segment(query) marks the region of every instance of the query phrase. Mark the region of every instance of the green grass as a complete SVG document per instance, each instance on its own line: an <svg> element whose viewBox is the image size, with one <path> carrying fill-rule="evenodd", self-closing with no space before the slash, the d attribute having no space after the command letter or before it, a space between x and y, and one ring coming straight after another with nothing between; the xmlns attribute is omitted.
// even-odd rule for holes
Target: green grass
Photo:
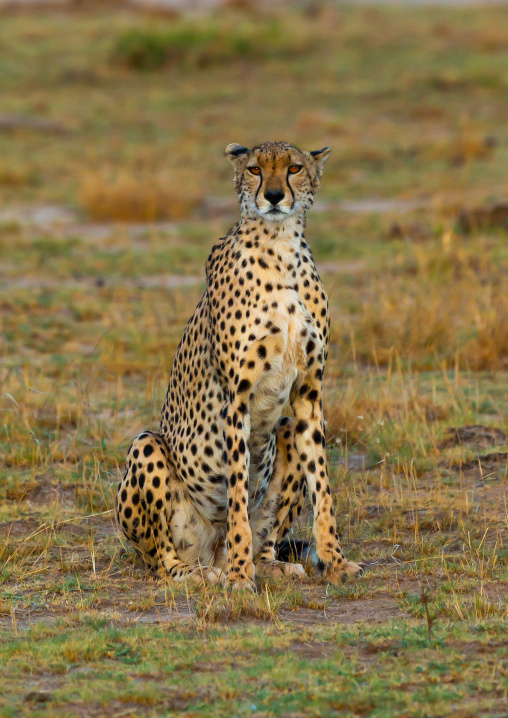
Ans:
<svg viewBox="0 0 508 718"><path fill-rule="evenodd" d="M132 69L149 71L166 66L176 66L182 69L201 68L216 64L227 64L235 61L248 60L266 61L307 52L311 48L308 43L298 42L294 35L288 35L282 22L274 20L267 23L217 23L209 22L200 25L195 22L177 23L169 30L161 32L156 25L142 30L136 28L127 30L120 35L114 48L112 59Z"/></svg>
<svg viewBox="0 0 508 718"><path fill-rule="evenodd" d="M0 610L1 716L257 715L262 716L504 716L507 686L506 644L508 567L506 490L508 441L452 443L448 429L476 424L508 431L507 248L505 231L487 226L462 236L457 221L459 210L491 205L507 196L508 18L503 10L327 6L309 9L229 7L195 21L148 15L124 8L1 14L0 87L3 114L51 120L68 130L0 129L0 282L9 289L0 297ZM204 285L204 264L212 243L225 233L237 215L224 148L231 141L253 144L268 139L287 139L308 149L330 145L333 150L307 233L331 301L332 322L325 397L330 473L341 539L349 558L370 564L363 580L329 588L312 577L302 583L260 582L257 596L227 595L219 589L164 586L147 574L113 524L112 506L127 447L141 429L156 429L174 351ZM388 211L344 212L341 200L396 199ZM33 221L31 209L64 204L56 222ZM296 533L310 535L310 515L306 511ZM137 60L136 42L149 59ZM407 212L405 202L416 199L420 204Z"/></svg>
<svg viewBox="0 0 508 718"><path fill-rule="evenodd" d="M55 627L39 626L2 644L0 652L11 665L8 691L2 694L2 715L79 715L86 710L88 715L205 716L226 715L251 716L327 715L356 716L446 716L449 705L467 705L470 712L458 710L453 715L503 716L506 690L506 643L502 623L490 619L469 630L458 624L440 628L430 642L416 626L390 623L382 627L320 628L237 627L210 629L196 637L195 631L180 627L114 627L91 622L74 628L64 624Z"/></svg>

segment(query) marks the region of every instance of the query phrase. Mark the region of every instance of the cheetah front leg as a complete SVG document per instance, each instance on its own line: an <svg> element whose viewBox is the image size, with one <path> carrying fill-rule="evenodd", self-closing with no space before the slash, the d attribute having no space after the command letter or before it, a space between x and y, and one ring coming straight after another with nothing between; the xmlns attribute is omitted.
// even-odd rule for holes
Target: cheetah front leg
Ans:
<svg viewBox="0 0 508 718"><path fill-rule="evenodd" d="M355 575L361 573L361 567L345 558L338 539L327 470L324 428L322 409L322 367L318 367L310 355L309 364L312 368L306 373L305 380L292 398L292 405L295 416L295 442L300 461L301 471L305 476L314 514L314 523L313 530L316 543L316 552L323 575L331 583L341 583L347 575Z"/></svg>
<svg viewBox="0 0 508 718"><path fill-rule="evenodd" d="M307 574L302 563L292 563L276 560L276 545L280 542L295 518L300 515L306 495L306 486L302 477L294 440L294 419L285 417L280 420L276 430L276 459L273 473L266 496L253 527L253 550L257 576L277 578L283 576L301 578Z"/></svg>
<svg viewBox="0 0 508 718"><path fill-rule="evenodd" d="M250 417L248 411L248 398L251 385L249 380L241 379L238 383L236 395L228 406L224 407L225 425L224 429L227 451L226 470L228 483L227 540L226 545L227 561L226 584L229 588L254 590L255 571L252 552L252 533L249 520L248 507L248 487L250 456L248 446L250 434Z"/></svg>
<svg viewBox="0 0 508 718"><path fill-rule="evenodd" d="M229 391L229 398L222 410L223 425L226 447L226 472L228 484L227 535L226 550L227 560L226 585L233 588L255 589L255 568L253 560L252 532L249 516L249 480L250 458L249 444L251 428L250 410L252 398L255 394L256 388L265 371L266 357L281 356L285 345L285 338L277 334L265 336L252 343L245 352L238 366L232 366L231 371L236 373L235 388Z"/></svg>

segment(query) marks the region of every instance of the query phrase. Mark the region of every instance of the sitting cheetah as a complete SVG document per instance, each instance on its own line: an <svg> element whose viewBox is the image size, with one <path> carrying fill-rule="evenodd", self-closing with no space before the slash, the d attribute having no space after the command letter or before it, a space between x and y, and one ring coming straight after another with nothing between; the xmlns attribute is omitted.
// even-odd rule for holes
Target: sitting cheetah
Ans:
<svg viewBox="0 0 508 718"><path fill-rule="evenodd" d="M233 588L254 588L255 575L306 575L303 566L276 560L276 547L301 509L308 490L314 511L314 533L318 566L328 582L334 583L362 569L344 558L338 539L327 472L322 404L322 386L329 332L328 302L304 234L306 214L312 203L330 148L308 153L284 142L264 143L250 150L238 144L230 144L225 151L235 170L234 184L241 204L241 219L212 249L206 265L206 289L185 330L175 356L158 434L146 431L138 436L129 449L125 474L118 491L117 514L122 529L144 561L161 575L176 580L220 581ZM295 417L281 417L288 400Z"/></svg>

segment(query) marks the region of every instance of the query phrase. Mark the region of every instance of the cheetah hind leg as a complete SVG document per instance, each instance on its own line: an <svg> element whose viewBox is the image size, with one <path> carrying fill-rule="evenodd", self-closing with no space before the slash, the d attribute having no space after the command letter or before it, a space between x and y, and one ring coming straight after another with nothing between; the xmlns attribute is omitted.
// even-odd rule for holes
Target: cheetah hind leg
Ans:
<svg viewBox="0 0 508 718"><path fill-rule="evenodd" d="M295 555L310 569L312 574L316 570L318 574L322 576L324 581L334 584L342 583L350 576L362 576L363 568L359 565L344 558L340 564L332 567L323 566L312 543L305 541L298 542L292 539L285 538L294 521L299 517L304 507L307 491L306 482L300 471L294 437L294 419L282 419L277 434L277 461L281 463L284 474L282 485L281 500L272 532L267 543L268 545L275 544L275 555L280 559L287 560L291 555ZM288 458L284 467L284 457Z"/></svg>
<svg viewBox="0 0 508 718"><path fill-rule="evenodd" d="M160 435L147 431L139 435L132 444L127 455L125 474L118 488L117 503L117 515L118 521L125 535L134 545L135 550L142 559L159 577L170 581L181 582L188 581L200 584L223 582L224 572L219 567L193 565L187 564L179 558L173 542L170 527L171 514L174 508L176 479L166 443Z"/></svg>
<svg viewBox="0 0 508 718"><path fill-rule="evenodd" d="M294 578L304 578L307 574L305 565L311 558L312 551L308 542L302 542L302 551L297 551L293 545L286 541L282 541L282 537L286 534L294 519L299 516L305 503L306 487L302 482L296 486L294 481L292 489L286 490L282 497L281 504L277 513L274 527L258 563L258 575L269 576L275 578L284 576ZM289 550L285 550L285 543L289 543ZM297 563L291 560L296 558Z"/></svg>

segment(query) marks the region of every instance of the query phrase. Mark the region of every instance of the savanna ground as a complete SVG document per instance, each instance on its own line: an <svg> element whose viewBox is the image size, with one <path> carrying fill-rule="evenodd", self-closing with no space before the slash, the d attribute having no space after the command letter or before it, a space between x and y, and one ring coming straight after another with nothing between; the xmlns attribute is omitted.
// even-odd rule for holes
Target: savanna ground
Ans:
<svg viewBox="0 0 508 718"><path fill-rule="evenodd" d="M1 716L461 716L507 716L507 636L508 286L507 207L502 205L508 191L508 14L501 9L375 8L320 4L254 7L241 2L197 19L146 14L106 2L72 10L0 14L0 171L1 335L0 604ZM262 583L255 597L160 584L147 574L115 527L111 508L129 441L142 429L156 429L173 355L184 327L203 289L204 263L211 244L235 221L236 209L223 147L233 140L250 145L266 139L286 139L310 149L333 146L319 200L309 219L308 235L331 300L332 340L326 379L329 460L340 533L349 558L367 563L365 578L334 588L317 583ZM310 535L308 516L296 533Z"/></svg>

